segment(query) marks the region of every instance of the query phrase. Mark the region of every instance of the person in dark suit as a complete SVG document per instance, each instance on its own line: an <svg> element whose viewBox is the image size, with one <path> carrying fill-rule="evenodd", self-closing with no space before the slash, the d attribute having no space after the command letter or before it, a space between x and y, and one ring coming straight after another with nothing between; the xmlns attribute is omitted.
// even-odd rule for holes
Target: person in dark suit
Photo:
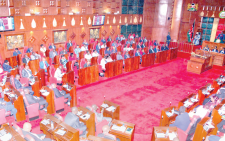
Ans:
<svg viewBox="0 0 225 141"><path fill-rule="evenodd" d="M216 126L218 127L218 131L224 133L225 133L225 127L224 129L225 124L225 120L223 120Z"/></svg>
<svg viewBox="0 0 225 141"><path fill-rule="evenodd" d="M31 59L26 55L28 54L25 54L23 60L22 58L22 62L25 64L28 64Z"/></svg>
<svg viewBox="0 0 225 141"><path fill-rule="evenodd" d="M53 83L52 85L51 83L52 89L54 92L56 98L62 97L62 96L66 99L67 98L68 99L67 102L64 102L68 105L70 105L71 97L69 93L67 95L66 92L64 90L60 91L56 88L56 84Z"/></svg>
<svg viewBox="0 0 225 141"><path fill-rule="evenodd" d="M33 51L33 47L31 47L27 49L26 53L32 53Z"/></svg>
<svg viewBox="0 0 225 141"><path fill-rule="evenodd" d="M172 124L170 124L170 127L173 127L174 126L184 131L186 131L191 121L190 122L190 118L188 114L188 113L185 112L185 107L183 106L181 106L179 110L180 113L176 118L175 122Z"/></svg>
<svg viewBox="0 0 225 141"><path fill-rule="evenodd" d="M46 112L47 112L48 102L47 104L46 100L42 97L33 96L30 92L29 89L24 89L24 93L28 103L31 105L32 104L38 103L39 105L39 110L44 110ZM41 109L41 105L43 105L43 108ZM26 107L27 107L26 103L25 106Z"/></svg>
<svg viewBox="0 0 225 141"><path fill-rule="evenodd" d="M69 42L67 44L67 50L69 53L69 49L72 45L73 47L71 40L69 40Z"/></svg>
<svg viewBox="0 0 225 141"><path fill-rule="evenodd" d="M22 73L22 77L24 78L28 78L30 82L31 81L33 84L35 81L34 77L28 65L26 65L24 69L23 69L21 73Z"/></svg>
<svg viewBox="0 0 225 141"><path fill-rule="evenodd" d="M87 128L85 124L84 123L79 121L79 117L77 115L78 111L77 107L72 107L71 110L71 112L67 113L66 118L65 116L64 122L68 125L76 129L80 129L79 130L83 132L79 135L81 136L85 136L87 132L86 133Z"/></svg>
<svg viewBox="0 0 225 141"><path fill-rule="evenodd" d="M140 43L143 42L143 37L141 37L141 39L139 41Z"/></svg>
<svg viewBox="0 0 225 141"><path fill-rule="evenodd" d="M116 41L121 41L121 39L119 35L116 37Z"/></svg>
<svg viewBox="0 0 225 141"><path fill-rule="evenodd" d="M25 89L26 88L29 89L30 92L33 96L34 93L31 86L27 86L25 87L24 84L21 84L20 79L20 75L18 74L16 74L14 81L14 82L16 89Z"/></svg>
<svg viewBox="0 0 225 141"><path fill-rule="evenodd" d="M90 60L86 60L88 61L84 64L84 68L92 66L91 65L91 64Z"/></svg>
<svg viewBox="0 0 225 141"><path fill-rule="evenodd" d="M214 52L218 53L218 50L216 45L214 49L212 49L212 52Z"/></svg>
<svg viewBox="0 0 225 141"><path fill-rule="evenodd" d="M156 53L160 51L157 45L154 49L154 53Z"/></svg>
<svg viewBox="0 0 225 141"><path fill-rule="evenodd" d="M99 55L100 53L101 46L99 42L96 46L96 50L98 53Z"/></svg>
<svg viewBox="0 0 225 141"><path fill-rule="evenodd" d="M22 132L25 137L27 134L31 136L35 141L53 141L49 138L45 138L46 135L42 134L39 134L31 133L32 126L31 123L27 122L25 122L23 126Z"/></svg>
<svg viewBox="0 0 225 141"><path fill-rule="evenodd" d="M140 50L138 48L135 53L135 56L140 56L140 64L142 61L142 55L140 54Z"/></svg>
<svg viewBox="0 0 225 141"><path fill-rule="evenodd" d="M115 135L111 134L109 134L110 128L108 125L104 125L102 128L103 133L98 134L97 136L103 138L109 139L115 141L120 141L120 139L117 139Z"/></svg>
<svg viewBox="0 0 225 141"><path fill-rule="evenodd" d="M171 40L170 32L168 32L166 43L169 45Z"/></svg>
<svg viewBox="0 0 225 141"><path fill-rule="evenodd" d="M166 50L163 44L161 47L161 51L165 51Z"/></svg>
<svg viewBox="0 0 225 141"><path fill-rule="evenodd" d="M141 48L145 48L146 47L144 42L141 46Z"/></svg>
<svg viewBox="0 0 225 141"><path fill-rule="evenodd" d="M144 50L145 49L140 50L142 51L142 56L146 54Z"/></svg>
<svg viewBox="0 0 225 141"><path fill-rule="evenodd" d="M140 49L141 47L140 41L137 46L137 49Z"/></svg>
<svg viewBox="0 0 225 141"><path fill-rule="evenodd" d="M3 70L8 72L12 72L11 71L13 68L9 65L9 61L7 60L5 60L2 66Z"/></svg>
<svg viewBox="0 0 225 141"><path fill-rule="evenodd" d="M169 50L168 44L166 42L165 49L165 50Z"/></svg>
<svg viewBox="0 0 225 141"><path fill-rule="evenodd" d="M112 40L110 35L107 40L109 42L113 41Z"/></svg>
<svg viewBox="0 0 225 141"><path fill-rule="evenodd" d="M60 62L62 66L63 64L63 68L65 68L66 70L66 65L68 61L64 55L63 56L62 54Z"/></svg>
<svg viewBox="0 0 225 141"><path fill-rule="evenodd" d="M150 45L149 53L154 53L153 47L151 46Z"/></svg>
<svg viewBox="0 0 225 141"><path fill-rule="evenodd" d="M203 49L203 50L208 51L209 51L209 48L207 44Z"/></svg>
<svg viewBox="0 0 225 141"><path fill-rule="evenodd" d="M107 56L111 54L109 47L107 47L105 51L105 55L107 55Z"/></svg>
<svg viewBox="0 0 225 141"><path fill-rule="evenodd" d="M117 51L116 47L113 47L112 51L111 49L111 54L116 53L117 53Z"/></svg>
<svg viewBox="0 0 225 141"><path fill-rule="evenodd" d="M11 115L12 113L15 119L16 120L17 120L16 117L17 110L11 102L7 102L3 99L5 98L0 98L0 109L5 109L6 112L10 111L11 113ZM0 116L4 116L6 115L2 115Z"/></svg>
<svg viewBox="0 0 225 141"><path fill-rule="evenodd" d="M220 49L220 53L222 54L225 54L225 49L224 47L221 51Z"/></svg>
<svg viewBox="0 0 225 141"><path fill-rule="evenodd" d="M154 46L158 46L159 45L156 39L154 42Z"/></svg>
<svg viewBox="0 0 225 141"><path fill-rule="evenodd" d="M127 51L124 56L124 59L130 58L130 56Z"/></svg>
<svg viewBox="0 0 225 141"><path fill-rule="evenodd" d="M103 44L106 43L105 37L103 37L101 41Z"/></svg>
<svg viewBox="0 0 225 141"><path fill-rule="evenodd" d="M56 49L56 45L55 47L54 43L50 43L52 44L49 46L49 49Z"/></svg>
<svg viewBox="0 0 225 141"><path fill-rule="evenodd" d="M13 52L13 56L17 56L18 55L22 53L17 49L19 48L15 48L15 51Z"/></svg>
<svg viewBox="0 0 225 141"><path fill-rule="evenodd" d="M65 49L61 51L60 50L60 55L64 55L67 54L67 50Z"/></svg>

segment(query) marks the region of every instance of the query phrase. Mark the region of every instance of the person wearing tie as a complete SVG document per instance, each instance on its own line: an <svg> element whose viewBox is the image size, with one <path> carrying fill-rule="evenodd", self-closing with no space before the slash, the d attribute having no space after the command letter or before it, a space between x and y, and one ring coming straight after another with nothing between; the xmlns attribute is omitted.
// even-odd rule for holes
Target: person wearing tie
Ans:
<svg viewBox="0 0 225 141"><path fill-rule="evenodd" d="M20 81L20 75L18 74L16 74L14 81L15 88L18 89L24 89L22 90L27 89L29 89L30 92L33 96L34 92L35 91L33 91L31 86L23 86L26 84L22 84ZM11 81L11 83L12 83L12 82Z"/></svg>
<svg viewBox="0 0 225 141"><path fill-rule="evenodd" d="M112 44L112 46L117 47L117 44L115 40Z"/></svg>
<svg viewBox="0 0 225 141"><path fill-rule="evenodd" d="M99 42L96 46L96 50L98 53L99 55L101 47L100 43Z"/></svg>
<svg viewBox="0 0 225 141"><path fill-rule="evenodd" d="M121 41L121 39L119 35L116 37L116 41Z"/></svg>
<svg viewBox="0 0 225 141"><path fill-rule="evenodd" d="M214 52L218 53L218 50L216 45L215 48L211 51Z"/></svg>
<svg viewBox="0 0 225 141"><path fill-rule="evenodd" d="M75 53L77 58L79 59L79 53L81 52L81 48L80 50L79 46L78 44L74 50Z"/></svg>
<svg viewBox="0 0 225 141"><path fill-rule="evenodd" d="M107 47L105 51L105 54L106 56L111 54L109 47Z"/></svg>
<svg viewBox="0 0 225 141"><path fill-rule="evenodd" d="M17 49L19 48L15 48L14 53L13 51L13 56L17 56L22 53Z"/></svg>
<svg viewBox="0 0 225 141"><path fill-rule="evenodd" d="M149 51L150 55L152 53L154 53L153 47L151 45Z"/></svg>
<svg viewBox="0 0 225 141"><path fill-rule="evenodd" d="M209 48L207 44L203 49L205 51L209 51Z"/></svg>
<svg viewBox="0 0 225 141"><path fill-rule="evenodd" d="M143 41L143 43L146 43L147 41L146 36Z"/></svg>
<svg viewBox="0 0 225 141"><path fill-rule="evenodd" d="M11 71L13 68L9 65L9 61L7 60L5 60L2 66L3 70L8 72L12 72Z"/></svg>
<svg viewBox="0 0 225 141"><path fill-rule="evenodd" d="M113 41L112 40L110 35L107 40L109 42Z"/></svg>
<svg viewBox="0 0 225 141"><path fill-rule="evenodd" d="M66 65L68 61L64 55L62 55L61 58L60 63L64 66L62 67L66 69Z"/></svg>
<svg viewBox="0 0 225 141"><path fill-rule="evenodd" d="M56 49L55 45L52 43L51 44L49 47L49 49Z"/></svg>
<svg viewBox="0 0 225 141"><path fill-rule="evenodd" d="M225 54L225 48L223 48L220 52L221 54Z"/></svg>
<svg viewBox="0 0 225 141"><path fill-rule="evenodd" d="M58 56L58 54L54 48L51 52L50 50L49 57L51 58L52 62L54 62L54 58L57 54Z"/></svg>
<svg viewBox="0 0 225 141"><path fill-rule="evenodd" d="M88 46L89 45L85 39L84 42L82 44L86 46Z"/></svg>
<svg viewBox="0 0 225 141"><path fill-rule="evenodd" d="M72 43L70 39L69 42L67 44L67 50L69 53L69 49L72 45Z"/></svg>
<svg viewBox="0 0 225 141"><path fill-rule="evenodd" d="M158 46L158 43L156 39L154 42L154 45L155 47Z"/></svg>
<svg viewBox="0 0 225 141"><path fill-rule="evenodd" d="M160 51L157 45L154 49L154 53L156 53Z"/></svg>
<svg viewBox="0 0 225 141"><path fill-rule="evenodd" d="M135 58L136 56L140 56L140 64L142 61L142 54L141 56L140 51L141 50L137 49L135 54Z"/></svg>
<svg viewBox="0 0 225 141"><path fill-rule="evenodd" d="M165 51L166 50L163 44L161 47L161 51Z"/></svg>
<svg viewBox="0 0 225 141"><path fill-rule="evenodd" d="M104 44L106 43L105 37L102 37L104 38L100 41Z"/></svg>
<svg viewBox="0 0 225 141"><path fill-rule="evenodd" d="M141 47L141 43L139 42L137 46L137 49L140 49Z"/></svg>
<svg viewBox="0 0 225 141"><path fill-rule="evenodd" d="M99 55L97 51L95 50L93 50L92 57L98 57Z"/></svg>
<svg viewBox="0 0 225 141"><path fill-rule="evenodd" d="M67 54L67 50L65 49L61 51L60 50L60 55L64 55Z"/></svg>
<svg viewBox="0 0 225 141"><path fill-rule="evenodd" d="M26 53L32 53L33 52L33 48L31 47L27 49Z"/></svg>
<svg viewBox="0 0 225 141"><path fill-rule="evenodd" d="M127 51L124 56L124 59L130 58L130 56Z"/></svg>
<svg viewBox="0 0 225 141"><path fill-rule="evenodd" d="M21 73L22 73L22 77L24 78L28 78L30 82L31 81L33 84L35 81L35 80L31 70L30 69L28 65L26 65L24 69L23 69Z"/></svg>
<svg viewBox="0 0 225 141"><path fill-rule="evenodd" d="M23 60L22 58L22 62L25 64L28 64L31 59L26 55L28 54L25 54Z"/></svg>
<svg viewBox="0 0 225 141"><path fill-rule="evenodd" d="M143 44L142 43L141 48L145 48L146 47L144 41Z"/></svg>
<svg viewBox="0 0 225 141"><path fill-rule="evenodd" d="M31 60L36 60L41 58L42 57L38 54L34 52L32 52L31 56Z"/></svg>
<svg viewBox="0 0 225 141"><path fill-rule="evenodd" d="M170 32L168 32L166 43L169 45L171 40Z"/></svg>
<svg viewBox="0 0 225 141"><path fill-rule="evenodd" d="M49 65L45 58L43 57L41 62L39 64L40 68L45 70L45 73L47 73L47 69Z"/></svg>

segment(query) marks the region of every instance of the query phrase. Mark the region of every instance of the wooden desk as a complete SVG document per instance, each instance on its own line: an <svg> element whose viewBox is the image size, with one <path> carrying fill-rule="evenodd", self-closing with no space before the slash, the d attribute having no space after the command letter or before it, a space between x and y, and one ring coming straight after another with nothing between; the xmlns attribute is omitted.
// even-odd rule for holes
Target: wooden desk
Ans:
<svg viewBox="0 0 225 141"><path fill-rule="evenodd" d="M39 84L40 88L43 88L41 87L46 86L45 75L45 70L44 69L40 69L35 76L37 76L40 83Z"/></svg>
<svg viewBox="0 0 225 141"><path fill-rule="evenodd" d="M196 98L197 94L193 94L195 93L192 94L181 100L178 104L178 109L182 106L183 106L185 101L190 100L190 98L193 98L191 97ZM194 102L193 104L186 108L186 112L188 112L188 113L192 110L197 106L199 105L199 100L198 102Z"/></svg>
<svg viewBox="0 0 225 141"><path fill-rule="evenodd" d="M9 65L13 68L17 66L18 65L17 62L17 56L13 56L5 59L9 61Z"/></svg>
<svg viewBox="0 0 225 141"><path fill-rule="evenodd" d="M134 137L135 124L130 123L118 120L113 119L115 120L112 121L112 125L111 125L109 133L115 135L118 139L119 137L120 141L133 141ZM114 124L118 126L122 126L122 125L126 126L126 131L127 129L128 128L132 128L133 130L131 134L119 131L113 130L112 127Z"/></svg>
<svg viewBox="0 0 225 141"><path fill-rule="evenodd" d="M6 88L10 89L11 93L17 95L18 98L17 99L14 97L12 97L12 98L5 94L4 96L4 100L8 102L11 101L11 104L12 102L14 106L17 110L16 116L17 120L17 122L19 122L25 120L26 120L25 111L24 103L23 99L23 95L19 94L21 93L15 89L14 88L12 85L5 85L5 86L4 90Z"/></svg>
<svg viewBox="0 0 225 141"><path fill-rule="evenodd" d="M85 51L81 51L79 54L79 60L80 60L85 57L84 56Z"/></svg>
<svg viewBox="0 0 225 141"><path fill-rule="evenodd" d="M48 49L46 49L46 53L45 51L46 55L46 57L49 57L50 50Z"/></svg>
<svg viewBox="0 0 225 141"><path fill-rule="evenodd" d="M120 106L110 101L106 100L104 100L103 104L107 104L110 108L110 106L114 106L116 108L114 112L108 111L105 109L104 108L103 116L106 117L111 117L113 119L119 120L120 114ZM101 112L102 108L100 105L100 110Z"/></svg>
<svg viewBox="0 0 225 141"><path fill-rule="evenodd" d="M28 64L31 71L34 76L39 70L40 69L39 64L39 59L34 60L29 61L29 63Z"/></svg>
<svg viewBox="0 0 225 141"><path fill-rule="evenodd" d="M112 140L103 138L91 135L89 135L87 139L93 141L114 141Z"/></svg>
<svg viewBox="0 0 225 141"><path fill-rule="evenodd" d="M198 91L199 105L203 105L202 104L205 99L206 98L207 98L212 94L213 90L209 92L211 94L207 95L205 95L201 92L208 87L210 85L212 85L208 83L206 86L201 87Z"/></svg>
<svg viewBox="0 0 225 141"><path fill-rule="evenodd" d="M35 83L31 86L33 91L34 91L34 96L40 97L40 83L37 77L35 77Z"/></svg>
<svg viewBox="0 0 225 141"><path fill-rule="evenodd" d="M215 46L217 46L218 51L219 51L225 47L224 43L218 43L207 41L203 41L202 48L203 49L207 44L210 50L214 49Z"/></svg>
<svg viewBox="0 0 225 141"><path fill-rule="evenodd" d="M54 58L54 64L60 64L60 59L59 61L60 56L58 55L57 54Z"/></svg>
<svg viewBox="0 0 225 141"><path fill-rule="evenodd" d="M97 61L98 57L92 57L91 60L91 65L98 65Z"/></svg>
<svg viewBox="0 0 225 141"><path fill-rule="evenodd" d="M70 61L66 63L66 66L67 70L65 71L69 72L72 71L72 66L71 68L72 62L73 61Z"/></svg>
<svg viewBox="0 0 225 141"><path fill-rule="evenodd" d="M11 134L12 136L12 141L26 141L13 127L8 125L9 124L3 124L1 128L0 129L1 130L3 130L3 128L6 132Z"/></svg>
<svg viewBox="0 0 225 141"><path fill-rule="evenodd" d="M22 65L23 64L22 59L22 54L18 54L17 57L17 63L18 65Z"/></svg>
<svg viewBox="0 0 225 141"><path fill-rule="evenodd" d="M155 57L155 53L150 53L152 54L148 54L142 55L142 65L141 63L142 67L147 67L153 65L154 65Z"/></svg>
<svg viewBox="0 0 225 141"><path fill-rule="evenodd" d="M115 61L114 68L114 76L116 76L122 74L123 66L123 60L117 60L119 61Z"/></svg>
<svg viewBox="0 0 225 141"><path fill-rule="evenodd" d="M157 52L156 55L155 63L161 63L166 62L167 58L167 52L169 51L159 51L161 52Z"/></svg>
<svg viewBox="0 0 225 141"><path fill-rule="evenodd" d="M49 94L48 96L45 96L41 94L43 98L44 97L45 98L48 104L47 111L48 114L52 114L55 113L55 109L54 96L54 91L46 86L45 86L43 87L41 88L45 90L46 90L50 93Z"/></svg>
<svg viewBox="0 0 225 141"><path fill-rule="evenodd" d="M124 66L125 72L128 72L139 69L140 60L140 56L135 56L137 57L129 58L125 59L125 68Z"/></svg>
<svg viewBox="0 0 225 141"><path fill-rule="evenodd" d="M58 140L63 141L79 141L79 131L63 122L51 115L47 114L48 115L45 115L42 121L46 119L46 120L49 119L54 122L54 129L51 129L51 124L49 124L45 125L40 122L40 131L41 129L46 136L46 138L56 139L58 141ZM62 136L55 133L61 128L65 128L63 130L67 132Z"/></svg>
<svg viewBox="0 0 225 141"><path fill-rule="evenodd" d="M15 78L16 74L19 74L19 68L17 67L15 68L12 70L11 69L10 75L14 76Z"/></svg>
<svg viewBox="0 0 225 141"><path fill-rule="evenodd" d="M178 48L172 48L168 50L168 58L166 59L170 60L175 59L177 58Z"/></svg>
<svg viewBox="0 0 225 141"><path fill-rule="evenodd" d="M114 75L114 66L115 62L108 62L105 66L106 69L105 73L105 77L110 78L108 77L113 77Z"/></svg>
<svg viewBox="0 0 225 141"><path fill-rule="evenodd" d="M84 114L89 113L90 114L90 118L86 120L85 118L85 120L81 118L78 116L80 121L81 121L86 125L88 133L87 136L92 135L94 136L95 134L95 114L91 111L83 107L78 107L78 110L83 112L81 113Z"/></svg>
<svg viewBox="0 0 225 141"><path fill-rule="evenodd" d="M69 93L71 97L70 106L70 107L74 107L77 106L77 100L76 89L76 85L69 83L65 83L67 84L67 86L68 84L71 89L70 90L64 87L62 87L62 91L63 90L67 93Z"/></svg>
<svg viewBox="0 0 225 141"><path fill-rule="evenodd" d="M212 135L216 135L217 133L217 128L211 129L210 129L207 131L205 131L203 127L206 122L211 118L207 117L204 117L197 125L194 136L193 137L193 141L202 141L204 137L205 138L207 137L205 136Z"/></svg>
<svg viewBox="0 0 225 141"><path fill-rule="evenodd" d="M101 56L104 57L105 55L105 48L101 48L100 51L99 51Z"/></svg>
<svg viewBox="0 0 225 141"><path fill-rule="evenodd" d="M175 119L177 115L178 114L173 114L172 116L168 117L166 113L167 112L172 112L170 111L174 108L176 111L177 107L176 106L172 106L167 108L166 108L161 111L160 126L169 126L174 120L175 122Z"/></svg>
<svg viewBox="0 0 225 141"><path fill-rule="evenodd" d="M153 131L151 141L170 141L169 138L170 137L164 138L157 138L156 133L162 133L166 134L167 129L169 129L169 133L175 132L177 135L178 138L177 127L165 127L159 126L161 127L153 127Z"/></svg>
<svg viewBox="0 0 225 141"><path fill-rule="evenodd" d="M200 74L205 71L207 71L207 70L212 68L212 62L213 58L211 56L206 58L201 58L193 56L191 56L190 59L189 61L188 59L187 70L189 72Z"/></svg>
<svg viewBox="0 0 225 141"><path fill-rule="evenodd" d="M82 86L88 84L95 82L97 82L99 80L99 76L98 67L97 65L93 66L92 66L84 68L78 70L78 76L79 76L78 80L78 84Z"/></svg>
<svg viewBox="0 0 225 141"><path fill-rule="evenodd" d="M117 60L117 53L113 53L109 56L111 56L112 60L115 60L113 61Z"/></svg>
<svg viewBox="0 0 225 141"><path fill-rule="evenodd" d="M218 111L224 104L220 104L218 105L213 109L212 113L213 119L213 123L215 123L215 125L219 124L221 122L222 116L223 115L220 115ZM223 102L225 101L224 99Z"/></svg>
<svg viewBox="0 0 225 141"><path fill-rule="evenodd" d="M74 84L74 71L70 71L70 72L65 73L62 78L63 83L67 83L70 82L68 83Z"/></svg>

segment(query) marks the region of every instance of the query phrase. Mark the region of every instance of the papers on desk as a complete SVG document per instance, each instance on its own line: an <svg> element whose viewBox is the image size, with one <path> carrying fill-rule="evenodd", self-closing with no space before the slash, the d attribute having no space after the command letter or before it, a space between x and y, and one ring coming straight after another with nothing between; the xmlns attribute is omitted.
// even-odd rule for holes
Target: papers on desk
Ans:
<svg viewBox="0 0 225 141"><path fill-rule="evenodd" d="M172 140L178 136L173 132L171 133L169 133L169 140Z"/></svg>
<svg viewBox="0 0 225 141"><path fill-rule="evenodd" d="M114 112L116 108L113 106L111 106L105 109L108 111L110 111Z"/></svg>
<svg viewBox="0 0 225 141"><path fill-rule="evenodd" d="M184 102L184 107L186 107L186 108L192 105L193 105L193 103L188 101L188 100Z"/></svg>
<svg viewBox="0 0 225 141"><path fill-rule="evenodd" d="M86 120L90 118L90 115L87 113L79 117L83 118L81 119L86 119Z"/></svg>
<svg viewBox="0 0 225 141"><path fill-rule="evenodd" d="M40 92L43 94L41 95L48 96L49 94L50 93L46 90L41 89Z"/></svg>
<svg viewBox="0 0 225 141"><path fill-rule="evenodd" d="M156 131L156 137L159 138L164 138L169 137L169 140L172 140L177 137L177 134L174 132L170 133L169 132L167 136L165 133L157 133Z"/></svg>
<svg viewBox="0 0 225 141"><path fill-rule="evenodd" d="M11 140L12 136L10 133L6 133L6 131L4 129L0 131L0 140L3 141L7 141Z"/></svg>
<svg viewBox="0 0 225 141"><path fill-rule="evenodd" d="M210 93L206 90L202 90L202 93L205 95L209 95Z"/></svg>
<svg viewBox="0 0 225 141"><path fill-rule="evenodd" d="M48 119L47 119L45 119L40 122L45 125L51 124L50 123Z"/></svg>
<svg viewBox="0 0 225 141"><path fill-rule="evenodd" d="M77 115L80 116L82 115L82 111L78 111Z"/></svg>
<svg viewBox="0 0 225 141"><path fill-rule="evenodd" d="M205 130L206 131L207 131L211 128L215 128L212 124L211 120L210 122L206 122L203 127Z"/></svg>
<svg viewBox="0 0 225 141"><path fill-rule="evenodd" d="M207 87L208 92L209 91L215 90L214 89L211 84Z"/></svg>
<svg viewBox="0 0 225 141"><path fill-rule="evenodd" d="M133 130L134 129L127 127L129 128L127 128L125 133L131 134Z"/></svg>
<svg viewBox="0 0 225 141"><path fill-rule="evenodd" d="M225 115L225 105L223 105L218 111L218 112L221 116L224 115Z"/></svg>
<svg viewBox="0 0 225 141"><path fill-rule="evenodd" d="M166 134L162 133L156 133L156 137L159 138L165 138L166 136Z"/></svg>
<svg viewBox="0 0 225 141"><path fill-rule="evenodd" d="M194 102L198 102L198 99L192 98L191 99L191 100L194 104Z"/></svg>
<svg viewBox="0 0 225 141"><path fill-rule="evenodd" d="M111 129L118 131L125 132L126 128L123 124L122 126L113 125Z"/></svg>
<svg viewBox="0 0 225 141"><path fill-rule="evenodd" d="M166 112L166 114L169 118L170 117L174 114L174 107L171 112Z"/></svg>
<svg viewBox="0 0 225 141"><path fill-rule="evenodd" d="M104 103L100 106L104 108L110 107L107 105L109 104L104 104Z"/></svg>
<svg viewBox="0 0 225 141"><path fill-rule="evenodd" d="M56 132L55 133L62 136L67 132L61 129L60 129Z"/></svg>

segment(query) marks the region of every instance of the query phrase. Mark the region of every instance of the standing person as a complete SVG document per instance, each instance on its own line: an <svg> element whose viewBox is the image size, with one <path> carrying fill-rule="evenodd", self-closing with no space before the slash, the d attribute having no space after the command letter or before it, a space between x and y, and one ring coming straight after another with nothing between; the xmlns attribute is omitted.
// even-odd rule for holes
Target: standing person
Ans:
<svg viewBox="0 0 225 141"><path fill-rule="evenodd" d="M168 45L168 47L171 41L170 31L169 33L168 31L167 40L166 41Z"/></svg>

